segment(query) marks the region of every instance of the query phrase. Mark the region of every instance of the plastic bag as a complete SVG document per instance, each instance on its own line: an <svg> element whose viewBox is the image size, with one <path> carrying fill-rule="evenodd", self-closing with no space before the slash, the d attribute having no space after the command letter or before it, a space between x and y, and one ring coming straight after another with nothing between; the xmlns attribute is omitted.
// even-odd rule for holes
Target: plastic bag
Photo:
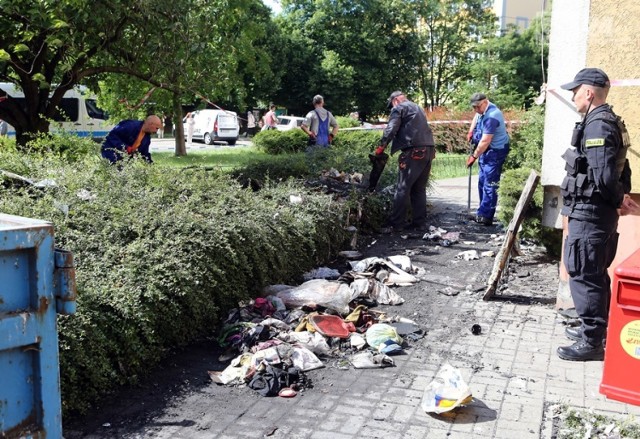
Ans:
<svg viewBox="0 0 640 439"><path fill-rule="evenodd" d="M421 406L425 412L438 414L449 411L461 405L471 402L472 396L470 389L464 380L461 375L460 370L446 363L441 368L434 379L425 390L422 400Z"/></svg>
<svg viewBox="0 0 640 439"><path fill-rule="evenodd" d="M381 345L388 341L386 340L391 340L399 345L402 345L403 339L398 334L395 328L387 324L382 323L374 324L367 329L365 336L367 342L372 348L377 349Z"/></svg>
<svg viewBox="0 0 640 439"><path fill-rule="evenodd" d="M280 292L277 295L284 303L289 308L295 308L305 306L313 306L320 305L345 315L349 313L349 302L353 299L351 290L348 286L342 283L329 281L322 279L316 279L305 282L301 286Z"/></svg>

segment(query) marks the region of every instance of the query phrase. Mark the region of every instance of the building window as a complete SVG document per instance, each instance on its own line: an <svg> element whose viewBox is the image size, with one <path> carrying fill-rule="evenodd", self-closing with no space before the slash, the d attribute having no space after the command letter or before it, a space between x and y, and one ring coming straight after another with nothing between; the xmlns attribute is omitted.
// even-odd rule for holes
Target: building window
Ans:
<svg viewBox="0 0 640 439"><path fill-rule="evenodd" d="M516 24L519 28L523 29L527 29L529 26L529 18L525 17L518 16L517 18L516 16Z"/></svg>

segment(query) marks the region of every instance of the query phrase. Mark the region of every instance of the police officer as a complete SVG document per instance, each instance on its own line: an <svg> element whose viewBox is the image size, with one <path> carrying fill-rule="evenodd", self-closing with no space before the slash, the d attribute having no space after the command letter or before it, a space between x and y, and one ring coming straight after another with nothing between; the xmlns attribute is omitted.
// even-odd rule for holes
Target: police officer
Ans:
<svg viewBox="0 0 640 439"><path fill-rule="evenodd" d="M586 68L577 73L572 82L562 85L563 89L572 91L574 103L578 112L584 115L582 121L576 124L571 143L574 148L569 148L562 156L566 162L567 174L561 185L563 200L562 214L568 218L568 236L564 244L564 262L570 278L569 284L576 311L581 321L580 328L569 328L565 330L567 337L576 341L572 346L558 347L557 354L561 359L579 361L602 360L604 356L603 341L606 332L610 297L610 280L607 271L615 256L618 239L617 227L619 215L624 214L635 204L629 197L631 173L626 155L629 144L629 137L623 122L606 102L610 86L609 78L602 70L595 68Z"/></svg>
<svg viewBox="0 0 640 439"><path fill-rule="evenodd" d="M468 139L477 146L467 160L467 168L471 167L475 161L479 158L479 165L478 188L480 204L476 213L475 221L485 225L492 225L497 205L498 194L497 193L503 165L509 152L510 140L507 132L503 114L495 104L491 103L483 93L475 93L470 100L471 105L477 114L474 120L473 130L468 135Z"/></svg>
<svg viewBox="0 0 640 439"><path fill-rule="evenodd" d="M382 155L387 145L392 142L391 154L401 150L398 160L399 170L392 211L386 225L380 232L385 233L390 233L403 230L407 224L407 206L411 205L412 217L411 228L419 229L424 227L427 215L426 198L426 188L431 168L432 159L436 156L433 135L424 112L418 105L408 100L402 91L394 91L390 96L387 102L387 107L391 109L389 120L375 153L378 156Z"/></svg>

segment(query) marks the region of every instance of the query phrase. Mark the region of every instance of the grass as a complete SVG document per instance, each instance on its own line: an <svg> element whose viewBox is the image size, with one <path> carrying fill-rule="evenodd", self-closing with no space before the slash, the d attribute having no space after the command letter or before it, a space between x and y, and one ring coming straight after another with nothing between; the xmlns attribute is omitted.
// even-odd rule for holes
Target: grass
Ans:
<svg viewBox="0 0 640 439"><path fill-rule="evenodd" d="M178 157L172 152L153 152L153 158L155 163L162 166L181 167L189 167L193 166L219 168L226 170L232 170L245 167L249 164L258 161L268 161L273 160L273 156L259 151L253 147L223 147L223 148L189 152L188 156ZM431 179L436 180L468 176L468 170L465 166L467 155L463 154L452 154L438 153L432 165ZM477 173L477 166L474 166L474 173ZM396 162L392 159L391 163Z"/></svg>
<svg viewBox="0 0 640 439"><path fill-rule="evenodd" d="M261 160L269 160L270 155L259 151L252 147L224 147L219 149L215 149L189 152L187 156L178 157L172 152L153 152L152 156L155 163L165 166L178 167L198 166L209 167L217 167L231 170L244 167L250 163Z"/></svg>

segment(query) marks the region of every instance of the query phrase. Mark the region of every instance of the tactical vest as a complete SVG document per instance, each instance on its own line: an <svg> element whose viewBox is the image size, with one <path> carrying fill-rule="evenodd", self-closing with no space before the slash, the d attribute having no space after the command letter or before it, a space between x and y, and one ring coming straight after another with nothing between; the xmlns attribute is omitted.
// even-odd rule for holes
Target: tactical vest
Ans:
<svg viewBox="0 0 640 439"><path fill-rule="evenodd" d="M570 144L576 149L568 148L562 156L566 163L565 168L567 173L560 187L564 205L573 208L578 203L592 204L603 201L596 187L592 171L589 167L584 149L583 135L585 126L584 121L576 123ZM626 155L630 145L630 137L622 119L609 111L602 111L587 123L602 120L615 126L621 137L621 145L616 156L616 174L630 180L630 176L622 175L625 169ZM615 204L620 200L610 200ZM621 198L624 194L619 194Z"/></svg>

